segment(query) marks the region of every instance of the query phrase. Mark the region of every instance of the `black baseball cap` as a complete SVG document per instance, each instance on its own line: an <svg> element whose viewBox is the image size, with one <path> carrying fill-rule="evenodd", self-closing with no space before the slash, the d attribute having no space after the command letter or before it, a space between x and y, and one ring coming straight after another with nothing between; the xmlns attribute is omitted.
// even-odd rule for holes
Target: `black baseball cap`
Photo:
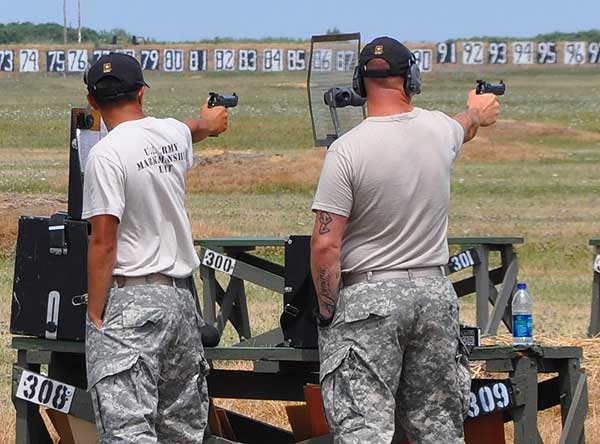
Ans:
<svg viewBox="0 0 600 444"><path fill-rule="evenodd" d="M87 86L88 91L91 96L102 99L110 99L131 92L136 91L143 86L150 87L144 80L142 70L138 61L133 57L129 55L120 53L111 53L102 56L91 66L84 76L84 82ZM98 89L97 84L100 80L107 77L112 77L118 80L119 84L109 89L104 88Z"/></svg>
<svg viewBox="0 0 600 444"><path fill-rule="evenodd" d="M405 75L410 65L410 60L415 58L412 53L405 45L394 39L389 37L378 37L366 45L362 50L360 54L358 63L364 77L380 77L401 76ZM368 62L373 59L382 59L388 62L391 68L383 70L373 70L369 71L366 66Z"/></svg>

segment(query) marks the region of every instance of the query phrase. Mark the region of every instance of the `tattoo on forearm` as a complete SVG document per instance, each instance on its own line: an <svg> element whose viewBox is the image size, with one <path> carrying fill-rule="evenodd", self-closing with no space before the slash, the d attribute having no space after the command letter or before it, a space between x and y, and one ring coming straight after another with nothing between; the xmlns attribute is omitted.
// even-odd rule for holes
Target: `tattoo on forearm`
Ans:
<svg viewBox="0 0 600 444"><path fill-rule="evenodd" d="M331 231L329 227L328 226L333 220L332 216L327 212L319 212L319 224L320 222L319 230L319 234L321 235L329 233Z"/></svg>
<svg viewBox="0 0 600 444"><path fill-rule="evenodd" d="M327 267L322 266L318 270L318 294L321 304L326 308L328 312L333 313L336 307L339 294L339 286L337 286L332 290L331 282L330 281L331 275ZM335 273L335 278L339 280L339 271Z"/></svg>

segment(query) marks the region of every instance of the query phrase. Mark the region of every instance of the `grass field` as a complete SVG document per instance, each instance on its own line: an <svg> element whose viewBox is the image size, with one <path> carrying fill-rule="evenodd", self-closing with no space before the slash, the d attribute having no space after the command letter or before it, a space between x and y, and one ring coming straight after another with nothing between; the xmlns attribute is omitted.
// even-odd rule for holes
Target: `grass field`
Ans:
<svg viewBox="0 0 600 444"><path fill-rule="evenodd" d="M524 235L526 244L519 247L520 279L528 282L535 302L535 325L537 334L576 343L584 336L589 320L592 276L590 238L600 236L600 87L597 70L515 70L492 74L508 83L507 94L502 100L502 120L496 127L482 130L477 139L465 147L453 172L450 235ZM188 209L196 238L225 235L271 235L308 234L312 226L310 203L320 171L323 150L313 150L306 100L305 79L303 74L208 74L200 76L148 75L151 88L146 94L147 114L185 118L196 113L208 91L236 92L241 96L240 106L232 111L229 133L196 146L196 165L188 179ZM0 79L0 302L0 444L14 442L9 381L14 354L8 347L11 338L8 332L14 243L18 215L47 214L66 207L68 122L69 108L85 104L84 87L79 78L24 76ZM452 114L463 110L467 90L473 86L478 73L445 73L426 76L423 94L416 99L417 106L436 108ZM280 308L277 297L253 287L249 291L255 335L276 325ZM600 406L600 390L594 378L590 380L591 405L587 443L600 442L600 424L596 411ZM556 412L545 413L540 432L549 442L558 442ZM475 317L472 297L461 302L465 322ZM591 342L586 342L587 367L598 361ZM244 408L264 411L262 416L273 418L280 407L253 407ZM235 339L229 331L224 340L231 342Z"/></svg>

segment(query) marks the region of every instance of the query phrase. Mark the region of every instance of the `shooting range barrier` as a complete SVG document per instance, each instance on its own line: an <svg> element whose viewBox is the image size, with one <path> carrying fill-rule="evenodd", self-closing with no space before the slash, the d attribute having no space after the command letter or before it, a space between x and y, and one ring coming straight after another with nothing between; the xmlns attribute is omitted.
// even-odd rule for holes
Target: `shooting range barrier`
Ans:
<svg viewBox="0 0 600 444"><path fill-rule="evenodd" d="M501 346L475 348L470 357L471 361L485 361L487 372L498 372L509 375L506 379L473 380L468 418L465 423L468 444L504 444L504 421L514 421L514 444L536 444L541 441L537 429L537 412L560 404L563 427L560 444L585 444L584 421L587 411L587 386L585 374L580 370L581 347L529 347L517 348ZM23 372L28 371L31 379L46 387L46 393L59 393L58 388L66 383L74 386L70 406L66 411L70 416L92 422L94 418L90 396L85 390L84 343L77 342L15 337L11 345L18 350L18 360L13 369L13 399L16 409L16 444L48 444L52 442L40 415L37 398L45 396L43 390L35 393L31 402L16 397ZM254 342L252 346L241 343L236 346L207 348L206 356L209 360L232 361L254 361L254 371L212 369L208 381L210 397L294 401L305 401L305 385L318 383L318 350L286 347L261 346ZM297 442L291 432L230 412L225 412L230 436L234 433L236 440L229 440L212 435L206 443L228 443L232 442L274 444L285 444ZM332 442L329 435L302 441L313 444ZM39 376L41 364L48 364L48 379ZM538 382L541 373L558 373L555 377ZM282 340L283 336L270 335L272 340Z"/></svg>

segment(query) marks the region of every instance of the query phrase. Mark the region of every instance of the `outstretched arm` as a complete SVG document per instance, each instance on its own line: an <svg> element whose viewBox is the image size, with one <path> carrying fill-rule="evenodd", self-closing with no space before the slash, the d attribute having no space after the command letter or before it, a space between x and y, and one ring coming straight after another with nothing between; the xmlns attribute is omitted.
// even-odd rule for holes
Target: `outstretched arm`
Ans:
<svg viewBox="0 0 600 444"><path fill-rule="evenodd" d="M497 97L493 94L476 94L475 89L469 92L467 103L467 111L459 114L453 117L464 129L464 138L463 143L468 142L474 138L480 126L485 127L493 125L497 120L499 113L499 103Z"/></svg>
<svg viewBox="0 0 600 444"><path fill-rule="evenodd" d="M341 273L341 244L344 231L348 218L324 211L317 211L315 223L311 240L311 272L318 298L319 308L322 318L329 319L334 315L339 296Z"/></svg>
<svg viewBox="0 0 600 444"><path fill-rule="evenodd" d="M190 119L184 122L190 129L192 136L192 142L195 143L199 142L210 136L215 136L225 131L228 125L228 109L220 106L212 108L208 108L208 99L201 108L199 119Z"/></svg>

